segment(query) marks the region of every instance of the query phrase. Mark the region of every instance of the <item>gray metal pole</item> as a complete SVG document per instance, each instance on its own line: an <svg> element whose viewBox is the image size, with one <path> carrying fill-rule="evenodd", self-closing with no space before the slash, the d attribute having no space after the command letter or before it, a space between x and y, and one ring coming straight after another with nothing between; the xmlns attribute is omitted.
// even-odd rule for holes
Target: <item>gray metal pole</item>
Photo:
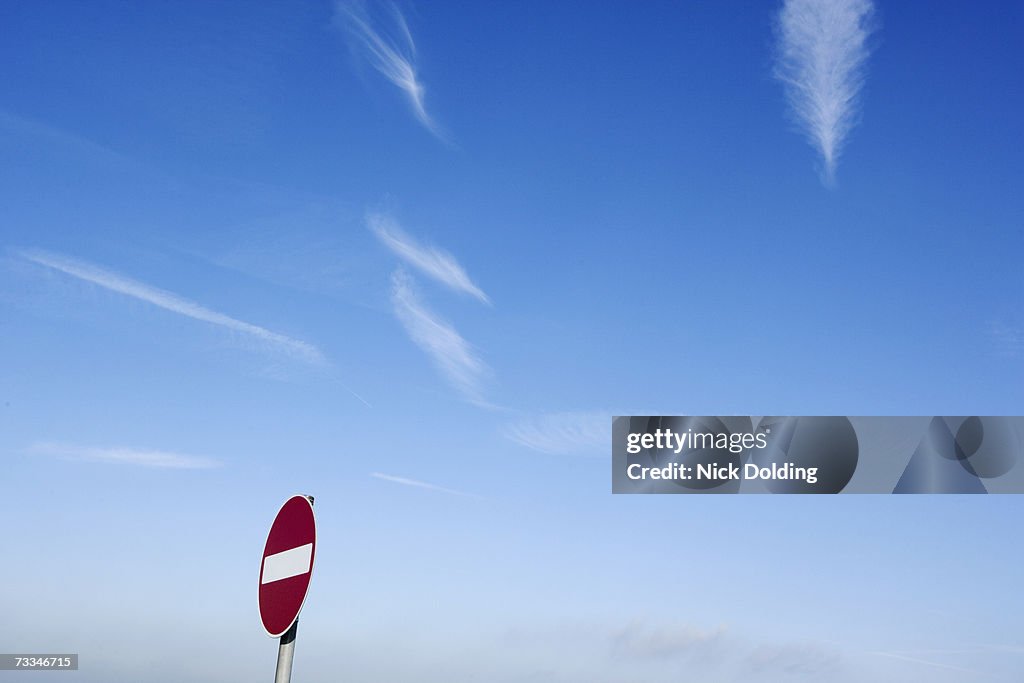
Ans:
<svg viewBox="0 0 1024 683"><path fill-rule="evenodd" d="M298 618L280 639L279 650L275 679L275 683L290 683L291 679L291 675L297 629ZM312 507L314 500L313 496L306 496Z"/></svg>
<svg viewBox="0 0 1024 683"><path fill-rule="evenodd" d="M290 683L292 666L294 655L294 650L298 619L280 639L279 652L275 677L275 683Z"/></svg>

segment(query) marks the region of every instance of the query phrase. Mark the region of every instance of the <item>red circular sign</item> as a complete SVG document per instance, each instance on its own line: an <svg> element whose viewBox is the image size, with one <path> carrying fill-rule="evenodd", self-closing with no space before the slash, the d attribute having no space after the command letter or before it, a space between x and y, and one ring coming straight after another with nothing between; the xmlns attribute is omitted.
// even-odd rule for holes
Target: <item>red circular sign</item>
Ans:
<svg viewBox="0 0 1024 683"><path fill-rule="evenodd" d="M311 577L316 546L316 525L311 501L303 496L297 495L288 499L280 509L271 527L265 546L261 563L259 585L259 606L262 623L265 630L270 637L281 637L296 620L305 600Z"/></svg>

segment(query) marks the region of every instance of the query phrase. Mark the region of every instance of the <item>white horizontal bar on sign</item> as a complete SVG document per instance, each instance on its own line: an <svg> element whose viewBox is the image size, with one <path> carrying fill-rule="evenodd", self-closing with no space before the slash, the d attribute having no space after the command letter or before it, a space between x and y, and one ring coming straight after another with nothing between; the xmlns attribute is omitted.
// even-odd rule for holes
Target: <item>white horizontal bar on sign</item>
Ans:
<svg viewBox="0 0 1024 683"><path fill-rule="evenodd" d="M268 583L304 574L310 571L311 565L313 544L311 543L268 556L264 558L262 579L261 584Z"/></svg>

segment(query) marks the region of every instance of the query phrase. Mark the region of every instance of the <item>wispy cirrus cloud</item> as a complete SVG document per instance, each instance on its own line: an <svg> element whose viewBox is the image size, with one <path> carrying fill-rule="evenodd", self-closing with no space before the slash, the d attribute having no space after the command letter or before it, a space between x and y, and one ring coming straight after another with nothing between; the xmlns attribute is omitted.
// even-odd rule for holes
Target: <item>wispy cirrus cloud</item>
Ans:
<svg viewBox="0 0 1024 683"><path fill-rule="evenodd" d="M379 213L370 213L367 217L368 226L385 246L407 263L425 275L456 291L469 295L486 304L491 303L489 298L470 278L466 271L450 253L439 248L422 245L404 231L392 217Z"/></svg>
<svg viewBox="0 0 1024 683"><path fill-rule="evenodd" d="M551 454L589 454L605 456L610 448L612 414L602 412L566 412L533 416L504 426L501 431L505 437L530 449Z"/></svg>
<svg viewBox="0 0 1024 683"><path fill-rule="evenodd" d="M223 314L164 290L146 284L86 262L60 255L38 250L19 250L17 254L29 261L101 287L145 302L171 312L241 333L281 351L296 359L313 364L325 364L325 358L318 348L311 344Z"/></svg>
<svg viewBox="0 0 1024 683"><path fill-rule="evenodd" d="M427 353L444 377L472 403L485 404L482 395L483 378L489 373L489 368L478 356L473 348L452 326L438 318L420 299L412 280L404 270L400 268L392 274L391 291L391 300L394 312L412 340Z"/></svg>
<svg viewBox="0 0 1024 683"><path fill-rule="evenodd" d="M138 163L122 153L83 136L48 124L38 120L21 116L0 107L0 133L8 132L15 135L28 137L37 143L53 145L74 152L97 161L124 167L131 166L138 167Z"/></svg>
<svg viewBox="0 0 1024 683"><path fill-rule="evenodd" d="M871 0L786 0L778 16L778 51L775 76L784 83L788 100L793 112L811 143L821 155L823 163L823 179L826 184L834 183L836 166L848 133L856 122L866 62L869 52L868 39L873 29L874 6Z"/></svg>
<svg viewBox="0 0 1024 683"><path fill-rule="evenodd" d="M71 460L166 469L206 469L220 467L223 463L212 459L159 450L116 447L88 447L70 444L53 442L37 442L30 447L30 452L40 455L47 455Z"/></svg>
<svg viewBox="0 0 1024 683"><path fill-rule="evenodd" d="M419 77L417 64L416 47L403 14L393 3L377 2L372 5L379 10L371 13L366 2L359 0L336 0L334 22L347 33L353 45L374 68L404 93L418 121L434 135L443 139L443 132L427 111L425 103L425 87Z"/></svg>
<svg viewBox="0 0 1024 683"><path fill-rule="evenodd" d="M414 479L386 474L379 472L371 472L370 476L380 480L401 485L442 493L464 497L479 498L477 494L468 493L436 485Z"/></svg>

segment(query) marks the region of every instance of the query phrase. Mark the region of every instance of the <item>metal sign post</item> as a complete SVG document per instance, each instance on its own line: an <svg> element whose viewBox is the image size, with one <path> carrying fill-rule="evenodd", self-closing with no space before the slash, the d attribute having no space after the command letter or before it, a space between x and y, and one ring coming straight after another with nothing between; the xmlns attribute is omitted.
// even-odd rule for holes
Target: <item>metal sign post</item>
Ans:
<svg viewBox="0 0 1024 683"><path fill-rule="evenodd" d="M296 620L289 629L280 639L279 651L275 679L275 683L290 683L298 621Z"/></svg>

